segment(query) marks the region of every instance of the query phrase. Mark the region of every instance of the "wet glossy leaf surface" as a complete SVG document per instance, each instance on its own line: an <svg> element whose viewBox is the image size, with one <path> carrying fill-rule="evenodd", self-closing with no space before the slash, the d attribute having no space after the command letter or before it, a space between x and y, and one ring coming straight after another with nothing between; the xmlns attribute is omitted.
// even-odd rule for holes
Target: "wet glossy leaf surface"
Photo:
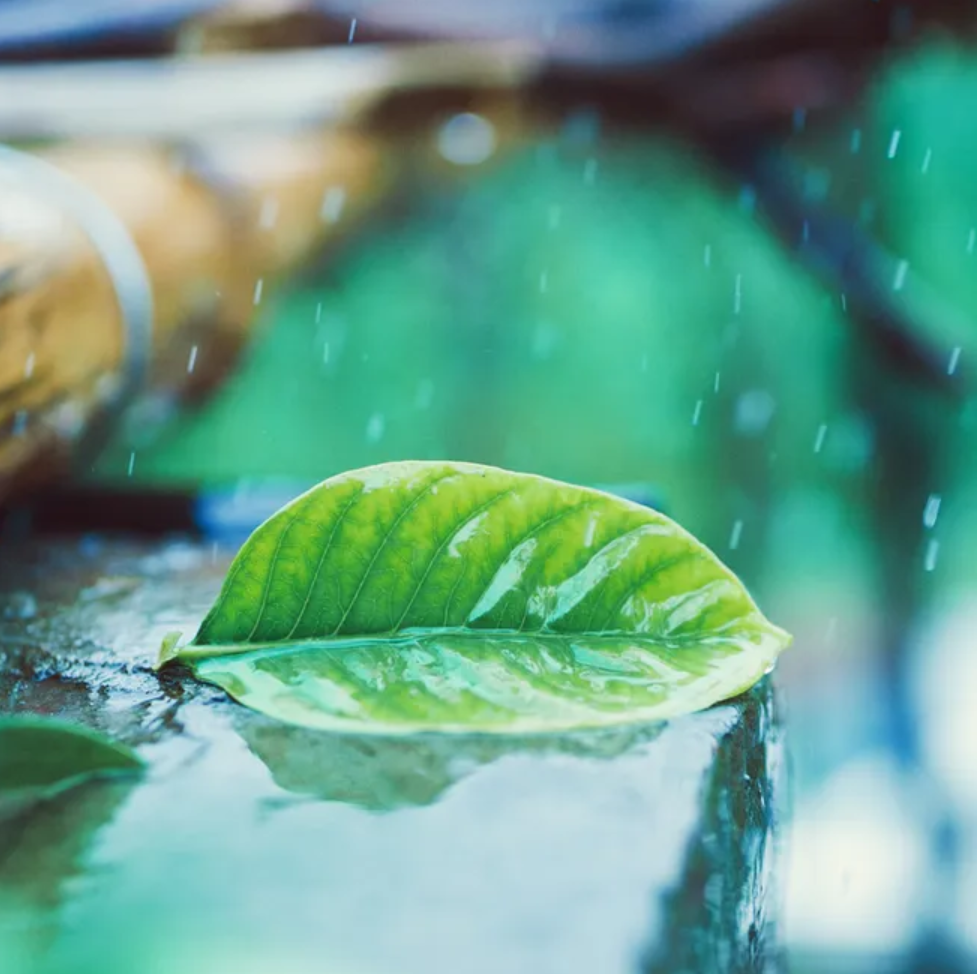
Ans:
<svg viewBox="0 0 977 974"><path fill-rule="evenodd" d="M675 523L650 509L595 491L533 476L466 464L406 461L355 471L328 480L288 505L253 534L232 565L220 596L190 646L165 649L164 662L176 658L251 707L283 720L313 727L398 732L415 730L528 732L662 719L700 709L744 691L769 670L790 637L766 620L739 581L716 557Z"/></svg>

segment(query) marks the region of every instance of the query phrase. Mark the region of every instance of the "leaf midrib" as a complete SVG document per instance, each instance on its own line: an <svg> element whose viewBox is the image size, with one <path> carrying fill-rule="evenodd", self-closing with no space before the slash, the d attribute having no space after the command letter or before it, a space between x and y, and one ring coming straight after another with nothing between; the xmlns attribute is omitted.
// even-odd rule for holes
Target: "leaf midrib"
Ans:
<svg viewBox="0 0 977 974"><path fill-rule="evenodd" d="M289 653L301 648L316 650L332 647L348 647L418 642L427 639L460 636L479 639L510 638L529 640L618 639L628 639L665 648L688 645L702 645L702 633L691 633L663 639L646 633L638 633L626 630L578 630L563 631L548 629L525 630L507 629L488 629L460 626L461 627L412 628L371 633L337 635L291 640L281 640L264 643L241 643L206 645L189 643L180 650L174 661L203 660L216 657L254 654L268 656ZM723 640L735 640L740 632L762 633L775 636L778 628L755 619L745 619L717 634Z"/></svg>

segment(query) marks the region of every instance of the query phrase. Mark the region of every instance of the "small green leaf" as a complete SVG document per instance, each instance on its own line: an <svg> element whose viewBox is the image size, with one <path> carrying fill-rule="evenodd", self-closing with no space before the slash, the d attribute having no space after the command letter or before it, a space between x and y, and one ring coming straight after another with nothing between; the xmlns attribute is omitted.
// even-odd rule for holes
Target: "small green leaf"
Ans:
<svg viewBox="0 0 977 974"><path fill-rule="evenodd" d="M216 603L190 645L165 648L159 665L178 660L252 708L286 721L313 727L385 732L426 730L530 732L669 718L711 705L750 688L770 668L790 637L765 619L740 582L712 553L667 517L611 495L534 476L463 463L401 461L333 477L295 500L257 529L236 557Z"/></svg>
<svg viewBox="0 0 977 974"><path fill-rule="evenodd" d="M170 631L164 636L157 662L157 668L161 667L174 658L179 654L179 642L183 633L176 631Z"/></svg>
<svg viewBox="0 0 977 974"><path fill-rule="evenodd" d="M143 769L143 762L133 751L85 728L52 719L29 716L0 717L0 811L19 809L29 803L51 798L70 788L93 778L130 773Z"/></svg>

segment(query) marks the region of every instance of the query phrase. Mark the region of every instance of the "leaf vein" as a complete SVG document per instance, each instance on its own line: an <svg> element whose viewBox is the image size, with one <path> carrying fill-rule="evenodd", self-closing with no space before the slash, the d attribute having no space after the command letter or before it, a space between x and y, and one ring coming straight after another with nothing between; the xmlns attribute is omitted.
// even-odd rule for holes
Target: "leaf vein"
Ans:
<svg viewBox="0 0 977 974"><path fill-rule="evenodd" d="M614 545L631 535L640 535L651 526L659 527L659 525L646 522L622 531L617 534L600 547L574 575L584 572L594 560L601 556ZM595 598L586 626L582 627L582 632L590 632L594 617L601 601ZM603 576L598 584L588 592L586 597L602 590L610 580L612 573L608 572Z"/></svg>
<svg viewBox="0 0 977 974"><path fill-rule="evenodd" d="M404 519L431 490L435 486L444 480L457 475L455 470L450 471L428 482L403 509L385 533L363 574L350 602L332 634L337 635L342 628L359 598L376 562L396 529Z"/></svg>
<svg viewBox="0 0 977 974"><path fill-rule="evenodd" d="M293 626L284 639L290 639L298 629L308 609L315 586L338 531L347 514L363 494L364 486L360 481L360 486L340 512L333 526L328 539L317 561L316 567L309 584L305 599Z"/></svg>
<svg viewBox="0 0 977 974"><path fill-rule="evenodd" d="M535 526L509 546L489 576L488 580L482 591L472 604L469 615L486 595L499 572L509 559L514 551L521 545L535 537L549 526L576 512L583 510L597 502L591 498L583 502L566 508Z"/></svg>
<svg viewBox="0 0 977 974"><path fill-rule="evenodd" d="M692 556L698 556L699 552L694 550L684 550L673 557L657 564L653 569L642 574L634 584L628 587L624 594L607 614L601 627L597 632L606 632L608 623L613 619L623 606L626 601L646 584L662 572L666 571Z"/></svg>
<svg viewBox="0 0 977 974"><path fill-rule="evenodd" d="M258 630L266 609L276 568L284 541L289 532L298 520L300 513L304 511L315 495L311 495L303 501L297 503L291 516L279 535L277 542L265 575L261 601L258 613L254 623L244 642L250 642Z"/></svg>
<svg viewBox="0 0 977 974"><path fill-rule="evenodd" d="M396 631L400 629L408 613L412 607L435 564L447 546L456 535L498 502L512 494L516 488L510 487L496 494L473 511L465 515L461 520L454 524L431 556L416 586L412 595L393 630Z"/></svg>

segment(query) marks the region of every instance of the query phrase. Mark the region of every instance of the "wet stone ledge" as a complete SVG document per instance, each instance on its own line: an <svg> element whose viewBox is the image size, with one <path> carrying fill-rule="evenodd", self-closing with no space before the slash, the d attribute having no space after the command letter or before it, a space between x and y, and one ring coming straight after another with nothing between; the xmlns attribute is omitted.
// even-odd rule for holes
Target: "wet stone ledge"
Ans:
<svg viewBox="0 0 977 974"><path fill-rule="evenodd" d="M128 543L89 537L4 547L0 561L0 712L51 714L84 723L138 748L150 769L140 783L85 785L0 828L0 968L19 974L111 974L143 969L164 974L272 970L290 974L676 974L773 971L780 969L775 924L778 819L783 799L782 744L773 691L767 680L741 699L666 725L530 738L420 736L390 739L315 732L279 724L178 673L158 677L150 668L163 636L174 628L191 635L217 593L229 560L228 553L186 541Z"/></svg>

